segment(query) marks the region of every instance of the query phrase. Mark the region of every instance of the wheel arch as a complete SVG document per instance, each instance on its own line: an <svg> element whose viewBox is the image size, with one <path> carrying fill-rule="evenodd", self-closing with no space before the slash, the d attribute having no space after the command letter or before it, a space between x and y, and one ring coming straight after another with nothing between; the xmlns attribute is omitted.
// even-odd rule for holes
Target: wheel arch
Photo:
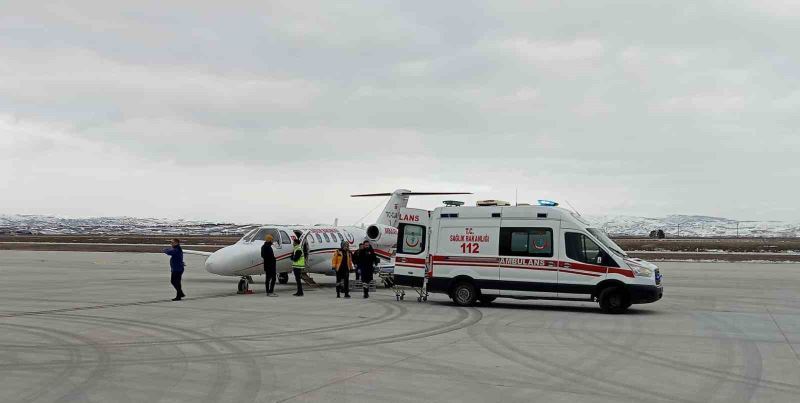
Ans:
<svg viewBox="0 0 800 403"><path fill-rule="evenodd" d="M475 288L479 296L480 294L480 289L476 286L474 278L468 275L462 274L463 275L458 275L450 280L447 287L448 292L448 296L452 297L453 293L453 289L454 289L456 285L462 282L467 282L472 284Z"/></svg>
<svg viewBox="0 0 800 403"><path fill-rule="evenodd" d="M602 291L610 287L619 287L627 292L629 292L626 284L620 280L614 279L606 279L597 284L592 295L592 298L599 298Z"/></svg>

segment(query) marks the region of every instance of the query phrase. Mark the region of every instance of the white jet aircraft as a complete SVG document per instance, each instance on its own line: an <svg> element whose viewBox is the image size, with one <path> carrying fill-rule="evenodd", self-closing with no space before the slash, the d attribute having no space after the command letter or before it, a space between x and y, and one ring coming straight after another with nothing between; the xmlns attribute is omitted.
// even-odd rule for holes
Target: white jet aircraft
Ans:
<svg viewBox="0 0 800 403"><path fill-rule="evenodd" d="M314 274L335 275L330 263L335 250L340 248L341 242L347 241L353 250L357 248L357 244L365 240L370 241L376 253L383 263L389 263L393 258L397 240L397 225L399 210L407 206L410 196L419 195L443 195L470 194L461 192L413 192L402 189L389 193L352 195L352 197L370 197L391 196L376 223L364 228L352 226L329 226L325 225L305 226L292 226L272 225L256 228L246 234L236 243L214 252L184 250L184 254L191 254L207 256L205 267L208 272L224 276L240 277L238 288L239 292L246 292L253 281L251 276L263 274L263 262L260 252L267 235L273 235L273 248L276 258L280 284L286 284L289 279L288 273L292 271L290 257L293 251L293 240L299 238L306 255L306 272Z"/></svg>

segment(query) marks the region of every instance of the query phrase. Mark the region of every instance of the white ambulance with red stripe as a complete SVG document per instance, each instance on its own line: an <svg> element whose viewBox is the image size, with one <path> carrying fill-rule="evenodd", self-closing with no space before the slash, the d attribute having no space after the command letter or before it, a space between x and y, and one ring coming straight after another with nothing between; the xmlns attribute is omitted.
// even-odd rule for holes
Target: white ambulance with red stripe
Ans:
<svg viewBox="0 0 800 403"><path fill-rule="evenodd" d="M527 205L509 206L504 203L481 203L474 207L458 206L440 207L432 211L404 208L399 213L397 252L393 280L399 285L421 287L426 276L428 292L447 293L456 304L466 306L479 302L487 304L499 297L523 299L545 299L599 302L603 312L622 313L632 304L657 302L663 295L660 270L651 263L630 257L600 229L594 228L577 214L559 207L557 203L542 200L535 206Z"/></svg>

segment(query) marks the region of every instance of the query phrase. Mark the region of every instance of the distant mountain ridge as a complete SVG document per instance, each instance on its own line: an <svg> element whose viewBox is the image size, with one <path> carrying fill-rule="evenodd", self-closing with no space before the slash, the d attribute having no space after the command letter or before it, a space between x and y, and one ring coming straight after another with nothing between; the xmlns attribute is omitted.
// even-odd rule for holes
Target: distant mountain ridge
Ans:
<svg viewBox="0 0 800 403"><path fill-rule="evenodd" d="M698 215L671 215L656 218L632 216L612 215L602 215L600 216L584 216L587 220L602 228L611 235L622 236L648 236L651 231L662 229L668 237L733 237L737 236L746 237L800 237L800 222L768 221L742 221L724 218Z"/></svg>
<svg viewBox="0 0 800 403"><path fill-rule="evenodd" d="M261 224L218 223L209 221L153 218L117 217L70 218L40 215L0 215L0 234L86 235L99 234L135 234L139 235L160 234L209 235L240 235ZM695 215L670 215L663 217L647 217L616 215L583 216L595 225L602 228L612 236L647 236L651 231L662 229L668 237L733 237L737 235L743 237L800 237L800 222L768 221L741 221L718 217Z"/></svg>
<svg viewBox="0 0 800 403"><path fill-rule="evenodd" d="M0 215L0 234L25 234L60 235L129 234L144 235L161 234L204 235L240 235L258 225L252 224L219 223L207 221L183 220L151 218L117 217L69 218L52 216L36 215Z"/></svg>

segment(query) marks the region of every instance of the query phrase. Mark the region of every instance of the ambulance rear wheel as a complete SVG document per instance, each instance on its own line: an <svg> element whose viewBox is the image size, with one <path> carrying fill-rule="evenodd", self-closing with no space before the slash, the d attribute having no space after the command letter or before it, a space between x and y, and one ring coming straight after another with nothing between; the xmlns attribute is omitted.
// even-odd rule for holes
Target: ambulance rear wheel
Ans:
<svg viewBox="0 0 800 403"><path fill-rule="evenodd" d="M599 300L600 307L605 313L614 314L620 314L625 312L631 304L629 295L627 293L622 287L610 287L605 289L600 293Z"/></svg>
<svg viewBox="0 0 800 403"><path fill-rule="evenodd" d="M474 285L469 282L460 282L452 289L451 296L453 300L457 305L462 306L470 306L474 305L475 301L477 300L478 292Z"/></svg>
<svg viewBox="0 0 800 403"><path fill-rule="evenodd" d="M289 280L289 278L288 273L280 273L278 276L278 280L279 284L287 284Z"/></svg>

